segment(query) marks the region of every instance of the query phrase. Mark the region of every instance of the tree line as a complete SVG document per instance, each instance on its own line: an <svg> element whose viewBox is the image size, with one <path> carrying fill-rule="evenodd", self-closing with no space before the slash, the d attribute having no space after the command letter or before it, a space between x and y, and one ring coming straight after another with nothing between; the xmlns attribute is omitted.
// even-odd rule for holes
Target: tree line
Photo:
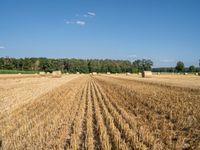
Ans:
<svg viewBox="0 0 200 150"><path fill-rule="evenodd" d="M153 63L150 59L146 59L136 60L132 62L127 60L121 60L101 59L70 59L66 58L62 59L42 58L44 57L36 58L17 58L3 57L1 58L0 59L0 69L3 70L9 70L30 71L40 71L51 72L56 70L60 70L63 72L76 73L74 72L87 73L95 72L104 73L108 72L115 73L126 73L124 72L136 73L145 70L151 70L153 65Z"/></svg>
<svg viewBox="0 0 200 150"><path fill-rule="evenodd" d="M185 65L182 61L178 61L175 67L167 67L153 68L152 71L155 72L189 72L191 73L200 72L200 68L198 67L193 66L195 65L188 66L190 67L185 67Z"/></svg>

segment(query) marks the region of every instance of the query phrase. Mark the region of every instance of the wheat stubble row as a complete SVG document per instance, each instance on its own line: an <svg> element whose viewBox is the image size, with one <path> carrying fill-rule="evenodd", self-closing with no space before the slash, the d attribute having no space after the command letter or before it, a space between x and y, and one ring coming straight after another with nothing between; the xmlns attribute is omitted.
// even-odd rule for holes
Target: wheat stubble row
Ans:
<svg viewBox="0 0 200 150"><path fill-rule="evenodd" d="M2 114L8 114L19 107L20 108L21 106L26 104L37 98L39 96L46 93L63 84L77 77L78 76L72 75L68 75L70 76L64 76L61 78L40 77L35 77L33 78L29 77L19 78L15 78L0 80L0 111L1 109L0 115L0 119Z"/></svg>
<svg viewBox="0 0 200 150"><path fill-rule="evenodd" d="M54 88L54 90L50 91L23 105L14 110L7 115L3 115L0 121L0 132L2 143L3 149L37 149L44 148L42 149L53 148L58 148L63 147L63 144L67 137L68 129L69 125L73 120L73 115L75 118L75 111L79 104L79 99L81 90L85 84L87 78L80 77L66 83L65 83L58 87Z"/></svg>
<svg viewBox="0 0 200 150"><path fill-rule="evenodd" d="M199 103L199 91L166 86L135 81L131 81L125 78L123 79L111 77L82 75L74 78L66 82L62 79L58 82L64 82L62 84L28 102L9 111L5 111L7 115L2 114L0 120L0 137L3 149L85 149L126 150L139 149L143 150L176 149L198 149L200 145L199 120L200 118L198 113Z"/></svg>
<svg viewBox="0 0 200 150"><path fill-rule="evenodd" d="M112 103L116 103L116 107L124 108L129 115L127 116L136 116L137 122L140 128L144 126L148 129L150 134L146 134L139 137L144 138L146 136L152 136L152 141L148 141L150 145L155 146L154 142L156 142L160 148L165 149L196 149L200 148L200 117L199 113L200 103L200 91L196 89L191 89L176 87L165 86L157 84L153 84L142 82L135 81L127 79L114 78L110 77L102 77L98 76L100 77L95 77L101 88L103 88L106 95L110 97L110 101L115 101Z"/></svg>

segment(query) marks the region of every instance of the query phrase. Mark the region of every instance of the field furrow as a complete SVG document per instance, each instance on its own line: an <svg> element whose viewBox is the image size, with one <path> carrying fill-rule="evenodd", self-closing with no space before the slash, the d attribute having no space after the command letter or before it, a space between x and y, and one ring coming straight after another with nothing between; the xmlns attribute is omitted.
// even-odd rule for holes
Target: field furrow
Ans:
<svg viewBox="0 0 200 150"><path fill-rule="evenodd" d="M80 84L75 81L71 81L66 85L64 85L47 94L27 105L19 111L15 111L9 116L9 119L12 117L12 120L8 120L3 118L5 124L1 124L1 134L3 141L3 145L5 149L23 149L27 147L44 148L51 147L50 145L54 146L58 135L59 138L57 145L63 145L63 141L59 141L60 139L58 132L64 133L62 132L67 129L68 121L70 117L69 111L73 105L71 104L79 104L79 102L74 99L74 95L80 88ZM70 88L70 85L74 85L73 89ZM8 140L11 138L16 140ZM13 123L9 122L13 121ZM20 112L20 114L17 113ZM53 140L50 139L55 139Z"/></svg>
<svg viewBox="0 0 200 150"><path fill-rule="evenodd" d="M105 95L101 88L100 88L98 84L97 84L96 88L100 91L102 99L103 100L105 105L107 106L109 111L113 116L115 119L115 121L122 134L122 138L123 136L125 139L133 149L148 149L148 147L151 148L152 146L149 142L153 143L153 141L152 140L147 143L148 140L144 141L146 140L141 141L139 138L140 134L139 133L140 129L136 128L138 127L138 125L134 116L132 116L133 121L129 118L128 117L129 115L122 109L117 108L116 104L115 106L114 106L110 99L109 99L107 95ZM153 138L151 136L148 132L149 137ZM146 131L145 135L147 133ZM156 143L153 144L156 145Z"/></svg>
<svg viewBox="0 0 200 150"><path fill-rule="evenodd" d="M87 127L85 127L86 125L86 121L87 105L86 107L87 101L86 94L88 86L88 83L87 86L85 86L83 94L81 97L80 106L79 110L76 117L75 118L74 123L72 127L72 132L70 136L69 142L65 144L68 144L64 146L67 148L65 149L74 149L72 150L81 149L84 145L83 146L84 140L84 132L86 132L82 129Z"/></svg>
<svg viewBox="0 0 200 150"><path fill-rule="evenodd" d="M130 110L127 108L123 109L123 107L118 107L122 105L117 104L118 100L119 99L123 99L123 95L122 97L119 97L113 96L113 90L109 89L107 89L102 92L102 93L106 93L108 94L102 94L107 96L105 97L108 97L109 101L106 101L110 103L111 103L113 108L110 109L112 110L115 108L117 110L118 116L122 117L129 125L131 129L133 129L137 136L136 136L137 138L136 139L138 140L147 146L151 148L158 148L158 146L161 150L164 146L164 142L163 142L157 138L156 137L152 131L150 131L148 126L145 126L148 124L142 120L146 119L143 117L141 121L139 117L136 117L143 114L141 112L139 113L135 111L134 110L135 107L131 107L131 113L127 110ZM146 108L139 108L142 110ZM98 86L98 88L101 88L101 86ZM124 99L124 102L126 102L126 99ZM129 106L131 105L126 105ZM117 95L116 93L115 95ZM107 105L109 105L108 103Z"/></svg>
<svg viewBox="0 0 200 150"><path fill-rule="evenodd" d="M98 101L102 112L103 113L106 124L108 127L108 131L109 129L111 137L113 141L114 146L113 144L114 148L119 149L129 149L129 147L125 141L124 137L123 139L121 133L113 117L108 110L107 106L103 103L103 99L102 99L100 91L99 92L97 88L96 87L94 82L93 86L94 84L94 91L97 96Z"/></svg>
<svg viewBox="0 0 200 150"><path fill-rule="evenodd" d="M131 114L133 114L139 118L138 122L143 122L143 123L153 135L159 139L158 143L169 149L175 149L183 147L186 145L189 147L189 145L198 145L198 141L194 139L199 139L198 132L199 134L199 121L197 111L191 104L197 102L195 100L198 96L197 90L192 91L185 89L179 90L180 88L173 87L172 91L167 85L167 87L148 83L146 87L144 83L136 82L124 79L111 79L111 77L106 78L96 77L101 86L105 89L104 93L114 98L119 106L122 107ZM162 90L165 90L165 92L169 92L171 94L164 94ZM142 92L141 86L145 88ZM172 101L174 101L174 105L172 108ZM190 98L194 99L192 103ZM185 95L187 92L189 95ZM192 107L195 110L191 110ZM192 138L191 135L195 135ZM188 106L189 109L185 108ZM176 100L177 96L179 98ZM187 101L185 104L184 101ZM190 105L188 105L188 101ZM155 144L152 145L155 146Z"/></svg>
<svg viewBox="0 0 200 150"><path fill-rule="evenodd" d="M96 135L99 139L99 144L100 142L99 148L102 149L111 150L112 148L112 143L111 136L109 134L108 128L106 126L106 122L104 120L104 116L102 116L102 113L98 102L97 97L95 93L92 84L91 86L91 96L94 107L96 121L97 131L97 135Z"/></svg>
<svg viewBox="0 0 200 150"><path fill-rule="evenodd" d="M85 137L86 135L85 142L86 143L85 146L86 144L85 148L89 150L91 150L95 149L95 142L96 142L94 138L94 124L93 115L94 111L93 113L91 94L90 91L91 93L91 88L90 83L87 90L87 113L86 117L87 119L86 128L87 126Z"/></svg>
<svg viewBox="0 0 200 150"><path fill-rule="evenodd" d="M17 150L26 149L36 149L93 150L174 150L178 149L187 150L193 150L200 149L200 117L199 113L200 103L200 90L196 89L190 89L186 87L173 86L149 82L120 75L75 75L71 76L65 76L61 78L27 78L7 79L9 84L0 90L0 150L8 150L13 149ZM45 80L49 82L49 86L46 90L42 90L48 85ZM18 92L17 98L13 97ZM21 93L21 101L19 98ZM10 102L9 98L13 98ZM0 82L3 83L3 78Z"/></svg>

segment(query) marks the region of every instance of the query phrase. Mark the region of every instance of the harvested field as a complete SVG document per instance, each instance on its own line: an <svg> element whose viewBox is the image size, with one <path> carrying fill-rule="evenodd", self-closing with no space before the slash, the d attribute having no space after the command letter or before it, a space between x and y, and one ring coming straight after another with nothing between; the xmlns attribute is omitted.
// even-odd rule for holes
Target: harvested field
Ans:
<svg viewBox="0 0 200 150"><path fill-rule="evenodd" d="M168 74L152 75L151 78L142 78L141 75L133 74L129 76L121 75L116 75L112 74L112 77L115 77L128 79L137 81L141 81L158 84L170 86L190 88L191 89L200 89L200 78L199 76L189 75L176 75Z"/></svg>
<svg viewBox="0 0 200 150"><path fill-rule="evenodd" d="M200 90L198 86L193 87L192 82L183 84L176 78L164 80L160 77L155 77L147 79L141 79L135 76L117 75L64 75L60 78L39 77L35 78L31 77L17 78L5 78L0 81L0 149L70 149L96 149L115 150L119 149L128 150L136 149L140 150L179 149L200 149L200 116L199 112L200 106ZM197 84L200 82L200 78L194 78ZM184 80L189 80L187 76ZM173 86L168 86L174 82Z"/></svg>

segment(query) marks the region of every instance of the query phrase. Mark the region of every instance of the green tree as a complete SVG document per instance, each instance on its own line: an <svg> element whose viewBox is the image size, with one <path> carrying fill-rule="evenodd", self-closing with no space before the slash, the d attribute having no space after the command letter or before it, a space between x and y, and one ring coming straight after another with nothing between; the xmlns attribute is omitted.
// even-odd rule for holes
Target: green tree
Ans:
<svg viewBox="0 0 200 150"><path fill-rule="evenodd" d="M195 65L194 67L193 65L189 67L189 72L195 72L196 70Z"/></svg>
<svg viewBox="0 0 200 150"><path fill-rule="evenodd" d="M14 69L14 67L15 67L13 63L13 59L8 57L6 57L3 62L4 69Z"/></svg>
<svg viewBox="0 0 200 150"><path fill-rule="evenodd" d="M82 59L70 59L64 58L66 59L62 59L42 58L44 57L36 58L19 58L1 57L0 60L0 69L5 70L16 70L25 71L23 70L29 71L33 70L34 71L42 71L51 72L55 70L60 70L63 72L70 72L74 73L78 71L79 72L85 73L92 72L101 72L105 73L108 72L115 73L136 72L140 70L148 70L152 68L153 62L150 60L142 59L144 60L138 60L132 63L130 61L126 60L115 60L107 59L103 60L97 59L92 59L88 60Z"/></svg>
<svg viewBox="0 0 200 150"><path fill-rule="evenodd" d="M176 65L176 70L179 72L183 72L185 67L183 62L182 61L178 61Z"/></svg>
<svg viewBox="0 0 200 150"><path fill-rule="evenodd" d="M39 70L40 61L38 60L36 60L33 65L33 69L36 71L37 70Z"/></svg>
<svg viewBox="0 0 200 150"><path fill-rule="evenodd" d="M144 71L151 70L152 66L153 66L153 62L149 59L143 59L141 60L136 60L133 62L133 66L134 70L137 69L139 71Z"/></svg>
<svg viewBox="0 0 200 150"><path fill-rule="evenodd" d="M89 60L88 66L89 68L89 72L100 72L101 70L101 65L100 60L95 60L97 59L93 60Z"/></svg>

